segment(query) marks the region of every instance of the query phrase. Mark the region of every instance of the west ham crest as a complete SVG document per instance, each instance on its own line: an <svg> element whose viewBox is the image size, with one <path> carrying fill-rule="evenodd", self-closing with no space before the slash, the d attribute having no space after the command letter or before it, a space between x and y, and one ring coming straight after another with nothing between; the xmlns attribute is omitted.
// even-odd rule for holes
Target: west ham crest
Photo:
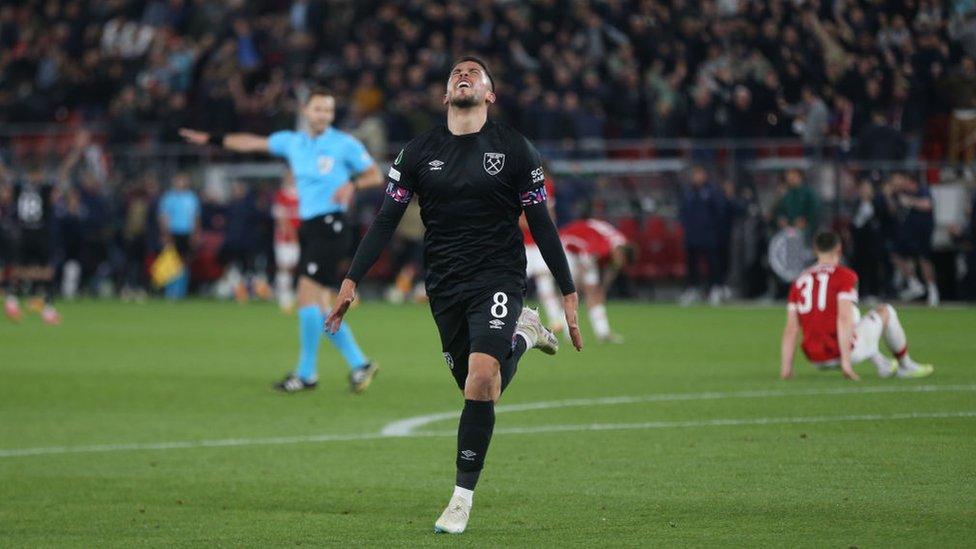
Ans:
<svg viewBox="0 0 976 549"><path fill-rule="evenodd" d="M484 162L483 164L485 169L489 175L496 175L503 169L505 161L505 154L503 153L488 152L484 154Z"/></svg>

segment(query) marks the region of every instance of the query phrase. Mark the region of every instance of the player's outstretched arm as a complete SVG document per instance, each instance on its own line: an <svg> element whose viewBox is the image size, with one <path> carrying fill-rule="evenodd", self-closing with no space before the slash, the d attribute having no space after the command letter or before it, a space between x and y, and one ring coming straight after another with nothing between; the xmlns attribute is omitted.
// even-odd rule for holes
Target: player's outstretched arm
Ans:
<svg viewBox="0 0 976 549"><path fill-rule="evenodd" d="M333 309L326 320L326 329L331 333L338 331L343 317L355 298L356 288L359 282L370 269L390 240L409 203L409 197L394 191L389 191L376 218L368 230L357 250L346 277L343 281Z"/></svg>
<svg viewBox="0 0 976 549"><path fill-rule="evenodd" d="M795 353L796 343L799 332L799 323L798 316L795 310L790 309L787 313L787 320L783 332L781 342L781 361L780 378L785 380L793 378L793 364Z"/></svg>
<svg viewBox="0 0 976 549"><path fill-rule="evenodd" d="M267 137L249 133L232 133L228 134L210 133L181 127L179 134L186 142L197 145L212 145L221 147L232 151L245 153L252 152L270 153Z"/></svg>
<svg viewBox="0 0 976 549"><path fill-rule="evenodd" d="M563 305L570 334L574 346L578 351L582 350L583 342L578 323L578 298L570 269L556 228L543 201L523 207L529 229L546 263L558 284L563 295Z"/></svg>
<svg viewBox="0 0 976 549"><path fill-rule="evenodd" d="M859 380L859 376L853 371L851 360L852 349L854 338L854 314L855 304L851 300L842 298L838 300L837 333L842 372L845 378L855 381Z"/></svg>

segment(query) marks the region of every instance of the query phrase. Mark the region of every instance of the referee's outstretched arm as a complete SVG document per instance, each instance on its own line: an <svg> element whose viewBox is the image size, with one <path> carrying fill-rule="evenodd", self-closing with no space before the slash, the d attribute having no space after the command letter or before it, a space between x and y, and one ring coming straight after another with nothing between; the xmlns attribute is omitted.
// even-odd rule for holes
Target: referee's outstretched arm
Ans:
<svg viewBox="0 0 976 549"><path fill-rule="evenodd" d="M179 133L187 142L198 145L212 145L221 147L232 151L245 153L254 152L270 153L267 137L249 133L210 133L187 128L180 128Z"/></svg>

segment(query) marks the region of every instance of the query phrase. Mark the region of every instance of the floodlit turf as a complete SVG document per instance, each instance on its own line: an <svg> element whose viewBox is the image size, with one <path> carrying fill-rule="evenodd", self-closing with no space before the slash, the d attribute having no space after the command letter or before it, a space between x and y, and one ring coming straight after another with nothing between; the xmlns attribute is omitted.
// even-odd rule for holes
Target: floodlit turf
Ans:
<svg viewBox="0 0 976 549"><path fill-rule="evenodd" d="M777 381L782 308L693 308L613 303L610 319L627 340L622 346L589 343L581 355L564 347L555 358L529 352L501 404L559 403L498 412L496 432L467 533L458 538L433 535L431 526L452 492L456 419L441 419L418 425L401 437L381 437L382 428L401 419L458 410L462 401L440 353L433 324L426 307L365 304L348 317L366 353L381 363L380 375L365 395L348 395L345 367L327 341L323 346L320 389L291 397L272 393L269 384L290 370L295 357L296 321L268 305L87 302L63 305L64 325L45 327L36 315L15 326L0 321L0 547L266 546L761 546L806 547L973 546L976 532L976 310L905 308L901 314L915 358L936 363L936 375L923 381L881 380L862 364L862 383L845 382L839 374L814 372L801 359L795 381Z"/></svg>

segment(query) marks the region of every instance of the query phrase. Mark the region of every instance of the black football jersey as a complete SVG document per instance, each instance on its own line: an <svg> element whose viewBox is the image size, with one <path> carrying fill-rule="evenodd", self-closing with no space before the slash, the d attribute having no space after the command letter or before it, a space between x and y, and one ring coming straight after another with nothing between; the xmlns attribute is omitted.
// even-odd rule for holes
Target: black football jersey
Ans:
<svg viewBox="0 0 976 549"><path fill-rule="evenodd" d="M15 186L12 207L14 219L20 228L28 230L36 230L45 228L51 222L52 212L51 198L53 187L48 184L37 185L31 184L20 184Z"/></svg>
<svg viewBox="0 0 976 549"><path fill-rule="evenodd" d="M518 221L522 207L545 200L544 177L539 154L527 139L509 126L489 120L477 133L456 136L443 125L426 132L409 142L399 154L390 170L387 194L401 202L408 201L413 194L417 194L425 229L424 244L427 290L430 295L440 297L485 290L524 292L525 287L526 265L524 244Z"/></svg>

